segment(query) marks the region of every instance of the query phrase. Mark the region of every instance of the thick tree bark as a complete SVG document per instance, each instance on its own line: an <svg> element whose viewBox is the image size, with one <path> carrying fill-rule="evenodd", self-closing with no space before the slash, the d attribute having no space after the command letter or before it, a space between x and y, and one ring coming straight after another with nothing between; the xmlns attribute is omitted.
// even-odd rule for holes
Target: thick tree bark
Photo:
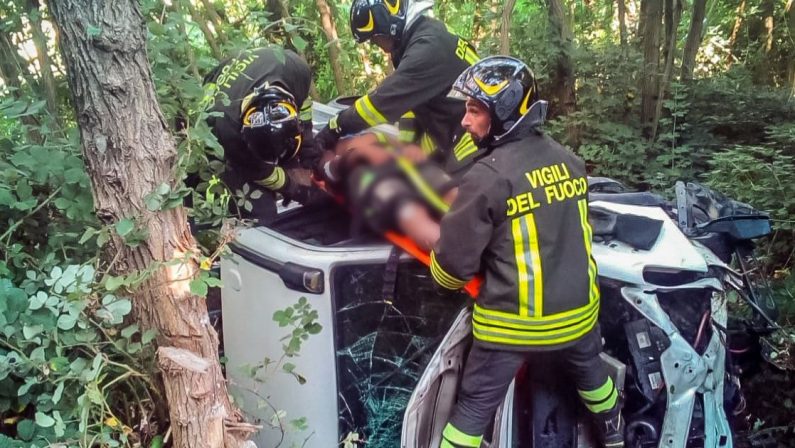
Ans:
<svg viewBox="0 0 795 448"><path fill-rule="evenodd" d="M696 57L702 40L703 30L707 0L693 0L693 9L690 26L688 33L683 55L682 62L681 77L683 81L687 81L692 80Z"/></svg>
<svg viewBox="0 0 795 448"><path fill-rule="evenodd" d="M653 122L657 106L661 76L659 64L660 60L660 31L662 22L663 4L661 0L643 0L641 7L641 20L643 24L643 33L641 40L644 62L641 78L641 122L644 136L651 139L653 132Z"/></svg>
<svg viewBox="0 0 795 448"><path fill-rule="evenodd" d="M672 77L673 69L673 63L676 55L678 28L681 18L682 5L680 0L665 0L665 36L664 67L658 90L657 100L655 108L655 112L652 121L652 125L651 140L655 139L657 134L659 121L661 117L663 100Z"/></svg>
<svg viewBox="0 0 795 448"><path fill-rule="evenodd" d="M57 122L59 119L56 82L52 70L52 64L49 56L47 44L47 38L42 29L42 12L40 8L39 0L27 0L27 5L28 17L30 21L30 28L33 42L36 49L37 57L41 79L42 93L47 103L48 110L52 118Z"/></svg>
<svg viewBox="0 0 795 448"><path fill-rule="evenodd" d="M342 51L332 10L326 0L315 0L321 20L321 25L328 42L329 60L337 89L340 95L346 95L348 90L341 61L341 55Z"/></svg>
<svg viewBox="0 0 795 448"><path fill-rule="evenodd" d="M50 5L59 34L61 50L74 103L87 170L91 178L96 214L104 224L113 224L122 219L134 219L137 228L147 233L146 239L136 247L127 246L115 233L103 255L109 259L118 254L118 261L111 267L114 274L121 275L153 269L152 273L139 288L131 290L135 314L142 328L158 330L158 359L166 394L175 447L240 447L252 427L239 424L239 413L229 400L218 357L218 338L210 323L204 298L191 295L189 282L197 273L196 246L187 224L185 209L181 207L155 212L147 211L143 198L162 183L173 184L173 166L177 156L175 144L159 108L146 54L146 26L136 0L51 0Z"/></svg>
<svg viewBox="0 0 795 448"><path fill-rule="evenodd" d="M628 40L628 35L626 21L626 0L617 0L617 4L618 20L619 30L620 44L622 49L626 49Z"/></svg>
<svg viewBox="0 0 795 448"><path fill-rule="evenodd" d="M555 115L564 115L574 111L576 104L575 87L574 64L571 57L573 38L572 32L568 25L562 0L548 0L549 8L550 31L552 42L557 43L556 56L553 62L554 71L552 83L553 97L556 102Z"/></svg>
<svg viewBox="0 0 795 448"><path fill-rule="evenodd" d="M506 55L510 54L510 37L511 17L517 0L506 0L504 6L502 14L500 33L500 46L499 50L500 54Z"/></svg>

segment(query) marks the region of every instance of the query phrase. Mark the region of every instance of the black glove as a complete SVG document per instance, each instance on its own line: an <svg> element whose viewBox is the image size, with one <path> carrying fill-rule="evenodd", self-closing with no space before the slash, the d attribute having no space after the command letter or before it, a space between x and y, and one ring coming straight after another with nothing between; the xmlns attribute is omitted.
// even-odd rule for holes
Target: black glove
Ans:
<svg viewBox="0 0 795 448"><path fill-rule="evenodd" d="M325 151L333 151L336 144L340 137L340 132L338 128L327 125L314 137L315 146L317 151L321 154Z"/></svg>
<svg viewBox="0 0 795 448"><path fill-rule="evenodd" d="M283 205L285 206L289 205L293 200L301 204L306 204L312 196L313 188L299 184L299 183L288 179L286 185L278 191L283 196Z"/></svg>

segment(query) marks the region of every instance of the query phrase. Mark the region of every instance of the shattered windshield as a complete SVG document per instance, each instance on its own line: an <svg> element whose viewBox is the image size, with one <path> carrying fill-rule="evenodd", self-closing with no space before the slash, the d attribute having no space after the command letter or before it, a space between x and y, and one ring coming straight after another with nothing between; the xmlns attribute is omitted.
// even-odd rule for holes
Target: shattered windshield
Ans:
<svg viewBox="0 0 795 448"><path fill-rule="evenodd" d="M335 316L335 341L337 365L339 432L341 439L351 432L357 432L369 447L393 447L399 444L403 414L413 390L431 357L460 310L466 303L461 293L445 293L437 290L426 267L413 261L400 263L393 301L384 300L384 264L339 267L333 271Z"/></svg>

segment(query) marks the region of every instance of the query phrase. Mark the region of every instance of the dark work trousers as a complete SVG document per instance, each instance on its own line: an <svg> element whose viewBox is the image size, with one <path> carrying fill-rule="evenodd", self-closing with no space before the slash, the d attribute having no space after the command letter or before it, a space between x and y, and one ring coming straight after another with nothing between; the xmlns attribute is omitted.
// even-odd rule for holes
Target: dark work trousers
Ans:
<svg viewBox="0 0 795 448"><path fill-rule="evenodd" d="M450 424L463 433L474 436L482 436L507 392L511 382L523 364L529 361L532 369L533 352L500 350L482 347L476 341L468 356L457 404L450 420ZM617 404L617 393L604 363L599 356L602 349L601 336L597 327L573 344L563 348L552 356L561 360L563 365L589 410L595 413L611 411Z"/></svg>

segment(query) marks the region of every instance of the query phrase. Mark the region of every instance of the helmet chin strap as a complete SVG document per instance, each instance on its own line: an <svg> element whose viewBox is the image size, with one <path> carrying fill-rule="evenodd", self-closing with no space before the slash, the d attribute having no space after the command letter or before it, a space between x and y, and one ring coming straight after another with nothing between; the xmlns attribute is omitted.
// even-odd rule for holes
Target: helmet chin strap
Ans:
<svg viewBox="0 0 795 448"><path fill-rule="evenodd" d="M518 120L506 131L502 134L494 137L494 141L499 141L507 136L522 123L528 120L527 125L529 127L537 127L541 125L545 122L548 106L548 102L544 100L537 100L530 108L527 113Z"/></svg>

